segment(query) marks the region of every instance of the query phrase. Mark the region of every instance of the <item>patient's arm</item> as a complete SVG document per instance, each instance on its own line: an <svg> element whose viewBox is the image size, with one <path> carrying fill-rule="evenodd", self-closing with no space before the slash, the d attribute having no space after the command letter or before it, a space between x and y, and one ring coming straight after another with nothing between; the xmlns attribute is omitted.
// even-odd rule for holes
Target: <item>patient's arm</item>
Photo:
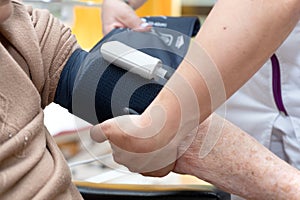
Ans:
<svg viewBox="0 0 300 200"><path fill-rule="evenodd" d="M299 199L300 189L300 172L282 160L277 157L253 138L235 126L216 115L213 115L201 124L196 137L192 144L177 161L174 170L176 172L186 174L191 174L209 182L224 190L244 197L248 199ZM208 134L218 134L218 131L221 131L220 137L212 150L205 156L205 145L204 140L209 129L211 130ZM204 147L204 151L199 150Z"/></svg>

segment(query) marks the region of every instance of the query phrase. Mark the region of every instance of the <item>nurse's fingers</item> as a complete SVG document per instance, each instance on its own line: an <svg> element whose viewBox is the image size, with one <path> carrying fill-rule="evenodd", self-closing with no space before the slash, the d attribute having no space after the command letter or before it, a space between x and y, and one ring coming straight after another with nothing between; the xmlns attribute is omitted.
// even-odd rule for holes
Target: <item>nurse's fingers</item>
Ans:
<svg viewBox="0 0 300 200"><path fill-rule="evenodd" d="M117 131L114 125L114 119L111 119L104 122L94 126L90 129L90 135L93 140L99 143L101 143L109 139L109 135L114 131L117 132Z"/></svg>

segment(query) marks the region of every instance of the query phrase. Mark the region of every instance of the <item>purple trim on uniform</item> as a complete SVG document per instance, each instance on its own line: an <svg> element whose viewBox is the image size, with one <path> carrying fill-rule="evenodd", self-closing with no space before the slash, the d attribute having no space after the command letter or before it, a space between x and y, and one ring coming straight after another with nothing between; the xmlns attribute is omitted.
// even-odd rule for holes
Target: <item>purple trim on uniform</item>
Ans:
<svg viewBox="0 0 300 200"><path fill-rule="evenodd" d="M283 112L287 117L288 115L288 114L284 106L281 93L281 88L280 71L280 65L277 57L274 53L271 58L272 66L272 77L273 95L274 99L277 107L279 111Z"/></svg>

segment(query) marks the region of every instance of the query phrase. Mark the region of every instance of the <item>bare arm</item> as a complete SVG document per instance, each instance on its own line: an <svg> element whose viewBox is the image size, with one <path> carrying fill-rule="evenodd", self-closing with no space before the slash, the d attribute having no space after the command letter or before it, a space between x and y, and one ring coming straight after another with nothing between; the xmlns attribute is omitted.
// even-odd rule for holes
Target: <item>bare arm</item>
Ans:
<svg viewBox="0 0 300 200"><path fill-rule="evenodd" d="M185 78L196 94L201 112L201 122L214 110L211 110L211 97L217 96L222 90L215 90L211 93L208 89L207 81L218 75L214 72L210 73L206 76L202 72L208 68L216 68L222 78L225 89L226 98L228 98L248 80L265 62L286 38L300 18L300 0L282 1L256 0L219 0L205 21L196 38L194 48L190 50L184 61L177 71L178 75ZM181 88L174 88L176 80L171 79L168 84L152 104L159 104L166 108L169 103L176 101L172 95L177 90L179 94ZM199 59L201 56L211 60L214 66L208 66ZM206 55L198 55L199 49L205 50ZM213 106L213 109L227 99L223 99L218 104Z"/></svg>
<svg viewBox="0 0 300 200"><path fill-rule="evenodd" d="M241 196L247 199L299 199L300 187L300 172L282 160L277 157L253 138L227 121L214 114L201 124L196 137L192 144L185 152L185 146L180 146L184 152L183 156L177 160L174 171L180 173L194 175L215 185L224 190ZM209 134L215 134L220 131L222 132L218 141L210 152L203 157L203 148L205 148L205 137Z"/></svg>
<svg viewBox="0 0 300 200"><path fill-rule="evenodd" d="M221 104L250 78L262 65L289 34L299 19L300 15L300 0L292 0L272 1L268 0L219 0L212 10L197 36L194 44L190 49L188 54L176 72L152 103L141 116L130 117L124 116L109 120L95 127L91 133L94 140L101 142L107 139L115 146L124 151L120 155L130 152L141 153L158 151L160 155L168 155L167 159L157 156L142 156L136 155L140 160L144 159L144 163L147 163L147 168L137 168L136 162L125 161L126 155L120 162L133 171L144 173L154 171L160 176L166 174L172 168L177 157L176 144L180 144L185 136L189 133L204 120ZM153 169L149 168L153 164Z"/></svg>

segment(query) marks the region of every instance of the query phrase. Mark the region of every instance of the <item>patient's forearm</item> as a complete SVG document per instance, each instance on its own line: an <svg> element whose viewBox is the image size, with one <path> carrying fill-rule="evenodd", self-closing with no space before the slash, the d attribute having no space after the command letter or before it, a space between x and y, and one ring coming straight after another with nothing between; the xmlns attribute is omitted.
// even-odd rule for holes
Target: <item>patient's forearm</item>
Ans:
<svg viewBox="0 0 300 200"><path fill-rule="evenodd" d="M215 185L231 193L237 194L248 199L299 199L300 189L300 172L277 157L253 138L228 122L224 122L225 123L218 141L212 150L206 156L200 155L200 149L204 144L203 142L208 129L208 125L205 120L204 125L201 125L197 137L191 146L179 160L177 161L175 171L194 175ZM208 134L217 133L217 126L223 123L221 118L214 115L211 127L213 131Z"/></svg>

